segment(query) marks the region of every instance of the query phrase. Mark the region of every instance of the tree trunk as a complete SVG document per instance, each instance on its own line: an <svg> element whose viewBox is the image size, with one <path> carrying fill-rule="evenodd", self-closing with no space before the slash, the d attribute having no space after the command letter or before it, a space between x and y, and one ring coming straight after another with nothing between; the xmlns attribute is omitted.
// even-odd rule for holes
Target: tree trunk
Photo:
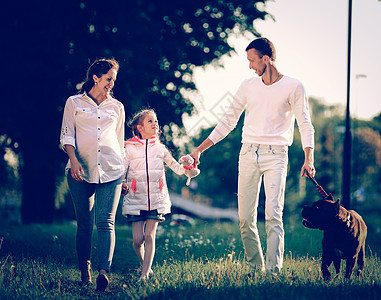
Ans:
<svg viewBox="0 0 381 300"><path fill-rule="evenodd" d="M53 169L55 164L54 161L54 155L55 151L50 151L45 148L47 147L36 147L31 143L25 148L22 154L23 165L22 163L21 173L23 182L22 186L23 198L22 196L21 215L23 224L34 223L50 223L54 220L55 210L54 200L55 194L55 177L56 175Z"/></svg>

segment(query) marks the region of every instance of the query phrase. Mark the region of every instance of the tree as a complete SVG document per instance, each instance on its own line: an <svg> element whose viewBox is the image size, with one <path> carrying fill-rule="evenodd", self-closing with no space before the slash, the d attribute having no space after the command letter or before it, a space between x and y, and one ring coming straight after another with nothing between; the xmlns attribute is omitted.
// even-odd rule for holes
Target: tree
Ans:
<svg viewBox="0 0 381 300"><path fill-rule="evenodd" d="M243 116L241 116L236 128L224 139L218 143L218 145L207 150L201 157L201 165L200 163L201 174L195 180L208 183L198 185L198 193L202 194L212 199L214 205L222 207L227 207L236 205L237 201L236 195L237 191L238 163L238 158L241 145L241 137L243 122ZM314 98L310 98L311 116L315 131L315 167L317 171L317 179L321 185L335 196L340 189L340 178L342 143L342 136L336 132L343 121L342 108L337 105L326 105L320 101ZM299 200L301 190L300 183L301 183L300 170L304 161L304 153L302 149L301 138L298 129L295 127L293 144L289 148L289 159L286 192L286 197L290 198L288 204ZM309 202L320 197L313 184L307 184L305 188L306 192L301 194L305 194ZM194 138L192 143L197 146L210 134L212 128L201 130L200 136ZM260 206L263 200L261 197ZM187 149L188 152L193 149Z"/></svg>
<svg viewBox="0 0 381 300"><path fill-rule="evenodd" d="M321 185L330 193L337 197L341 190L342 166L343 136L340 132L342 127L344 130L344 107L340 105L328 105L314 98L310 98L311 112L312 121L315 128L315 166L317 171L316 175Z"/></svg>
<svg viewBox="0 0 381 300"><path fill-rule="evenodd" d="M381 135L374 130L368 127L363 127L355 130L353 141L353 172L354 174L352 184L356 190L361 187L373 192L380 192L381 190L378 183L381 175L380 166L381 168Z"/></svg>
<svg viewBox="0 0 381 300"><path fill-rule="evenodd" d="M241 137L243 122L243 116L241 116L236 128L225 138L216 145L207 150L200 158L200 167L201 172L199 176L193 180L197 181L198 183L197 193L206 196L211 199L211 204L220 207L227 207L236 206L237 200L238 180L238 159L241 143ZM204 139L208 137L214 127L201 130L200 134L192 140L192 144L198 146ZM188 154L191 149L187 149Z"/></svg>
<svg viewBox="0 0 381 300"><path fill-rule="evenodd" d="M145 0L123 1L71 1L10 1L2 12L2 38L6 42L3 48L3 68L6 74L3 106L0 112L0 135L6 134L11 140L10 144L21 157L21 174L23 181L22 217L24 223L43 221L48 223L54 219L54 195L57 175L62 173L66 155L57 148L63 108L66 98L75 93L85 76L85 72L90 62L99 57L114 57L122 64L114 94L124 103L128 117L143 106L150 106L157 111L166 140L171 148L171 136L181 129L183 113L192 114L194 105L182 96L184 91L195 89L192 79L193 67L217 62L222 55L229 55L233 49L226 41L236 27L238 32L249 31L258 36L253 26L253 20L265 18L266 12L258 10L256 4L267 1L241 1L237 0L217 1L163 1Z"/></svg>

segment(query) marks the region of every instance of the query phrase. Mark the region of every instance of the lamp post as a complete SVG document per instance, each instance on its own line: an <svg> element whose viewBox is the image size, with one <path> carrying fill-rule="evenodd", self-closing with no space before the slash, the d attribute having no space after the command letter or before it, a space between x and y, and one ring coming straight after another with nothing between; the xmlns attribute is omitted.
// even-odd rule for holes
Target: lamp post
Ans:
<svg viewBox="0 0 381 300"><path fill-rule="evenodd" d="M342 204L345 208L350 209L350 198L351 176L351 147L352 141L350 113L350 77L351 55L351 38L352 4L352 0L349 0L348 15L348 46L347 69L347 96L345 128L344 144L343 163L342 189Z"/></svg>

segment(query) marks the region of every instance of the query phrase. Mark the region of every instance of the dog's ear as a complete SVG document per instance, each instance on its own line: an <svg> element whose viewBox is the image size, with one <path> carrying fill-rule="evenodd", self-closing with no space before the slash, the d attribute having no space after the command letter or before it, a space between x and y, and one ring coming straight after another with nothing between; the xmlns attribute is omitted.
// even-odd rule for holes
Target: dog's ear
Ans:
<svg viewBox="0 0 381 300"><path fill-rule="evenodd" d="M340 209L340 199L338 199L335 203L335 208L338 213Z"/></svg>

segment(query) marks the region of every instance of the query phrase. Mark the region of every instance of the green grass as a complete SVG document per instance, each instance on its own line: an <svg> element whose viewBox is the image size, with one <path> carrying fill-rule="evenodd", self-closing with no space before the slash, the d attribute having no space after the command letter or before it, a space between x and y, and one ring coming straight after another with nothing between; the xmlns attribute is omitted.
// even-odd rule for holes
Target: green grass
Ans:
<svg viewBox="0 0 381 300"><path fill-rule="evenodd" d="M138 282L139 275L136 271L138 261L133 251L131 227L126 225L116 227L117 242L112 269L110 287L104 292L98 292L91 288L78 286L79 272L77 271L74 241L75 231L75 224L55 225L0 226L0 299L144 299L244 299L334 299L339 298L362 299L378 299L381 294L381 262L378 254L380 250L377 233L371 231L368 238L367 257L363 278L343 279L345 263L342 263L342 273L328 282L323 281L320 273L321 231L303 228L299 220L288 220L285 225L286 233L286 246L284 266L280 275L275 278L265 276L259 273L248 276L248 269L245 262L238 224L232 223L199 223L192 227L172 226L168 223L159 225L156 254L153 267L154 275L150 280L142 283ZM260 223L260 230L265 248L264 225ZM96 267L96 246L93 252ZM98 276L94 270L93 280Z"/></svg>

